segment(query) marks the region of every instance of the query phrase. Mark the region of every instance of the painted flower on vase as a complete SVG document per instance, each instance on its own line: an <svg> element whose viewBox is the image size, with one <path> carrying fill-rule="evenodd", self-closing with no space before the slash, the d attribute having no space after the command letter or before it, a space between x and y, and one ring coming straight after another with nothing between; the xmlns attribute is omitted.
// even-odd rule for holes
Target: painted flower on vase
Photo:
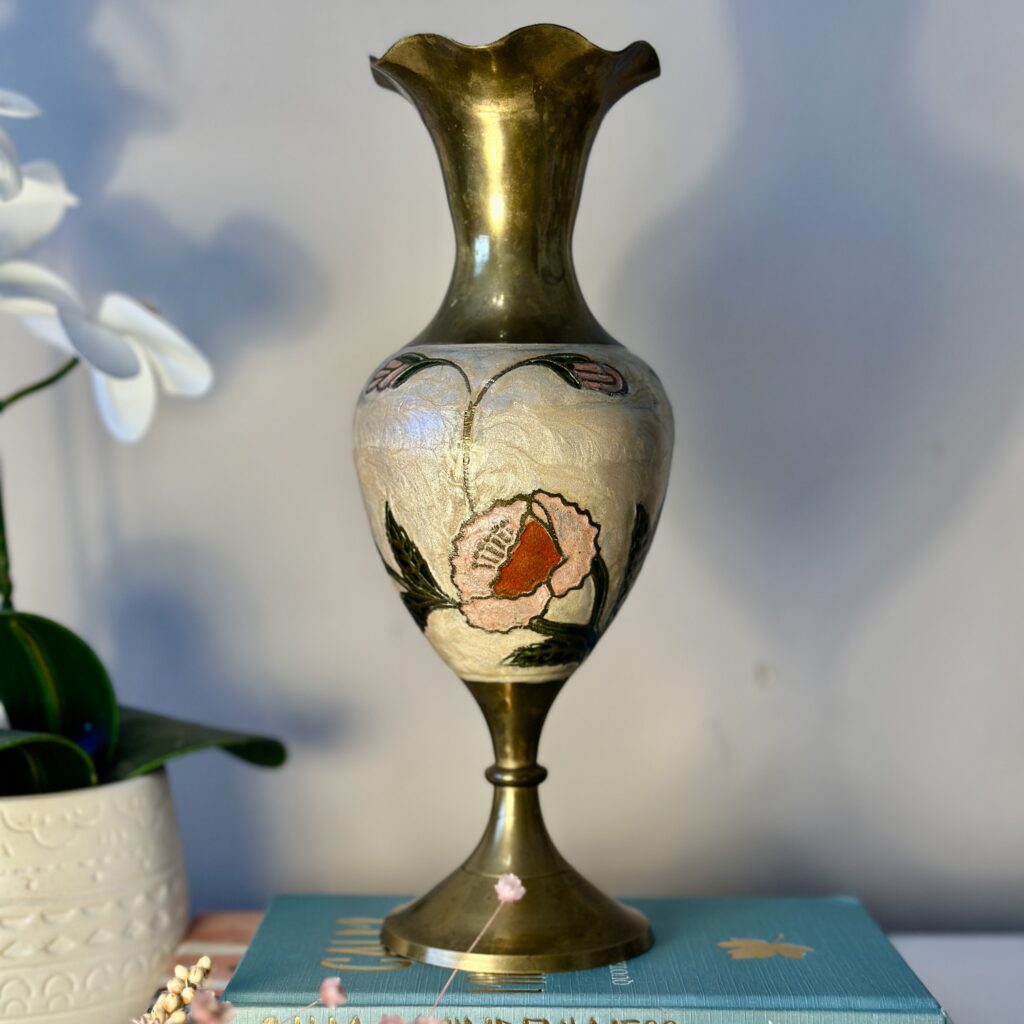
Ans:
<svg viewBox="0 0 1024 1024"><path fill-rule="evenodd" d="M396 386L402 373L410 364L401 358L392 358L380 366L374 373L365 389L366 393L373 391L384 391Z"/></svg>
<svg viewBox="0 0 1024 1024"><path fill-rule="evenodd" d="M579 382L578 386L584 389L598 391L606 395L613 396L625 394L628 390L625 380L620 372L608 363L585 360L578 360L570 364L570 371Z"/></svg>
<svg viewBox="0 0 1024 1024"><path fill-rule="evenodd" d="M455 539L451 577L460 597L459 608L470 625L491 632L505 632L526 625L543 614L550 601L582 586L591 572L597 551L598 529L587 512L558 495L537 491L508 501L498 502L466 522Z"/></svg>

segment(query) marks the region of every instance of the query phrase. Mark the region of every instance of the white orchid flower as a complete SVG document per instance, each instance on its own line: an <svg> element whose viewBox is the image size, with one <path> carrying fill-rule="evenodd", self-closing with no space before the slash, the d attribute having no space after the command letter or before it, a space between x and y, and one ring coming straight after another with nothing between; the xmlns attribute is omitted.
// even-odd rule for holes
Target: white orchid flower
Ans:
<svg viewBox="0 0 1024 1024"><path fill-rule="evenodd" d="M67 354L77 357L90 368L94 394L101 419L115 438L126 443L136 442L146 434L155 413L159 388L170 396L199 397L211 388L214 372L204 355L169 322L133 298L117 292L105 295L95 316L88 316L76 291L58 275L36 263L14 260L0 264L0 312L16 316L32 333Z"/></svg>
<svg viewBox="0 0 1024 1024"><path fill-rule="evenodd" d="M51 233L60 225L68 208L78 205L78 198L68 190L59 168L48 160L29 161L21 167L22 187L16 198L0 205L0 261L16 257Z"/></svg>
<svg viewBox="0 0 1024 1024"><path fill-rule="evenodd" d="M14 145L7 133L0 129L0 201L5 202L17 197L22 188L22 172ZM42 112L33 101L21 94L8 90L0 89L0 116L25 119L37 116Z"/></svg>

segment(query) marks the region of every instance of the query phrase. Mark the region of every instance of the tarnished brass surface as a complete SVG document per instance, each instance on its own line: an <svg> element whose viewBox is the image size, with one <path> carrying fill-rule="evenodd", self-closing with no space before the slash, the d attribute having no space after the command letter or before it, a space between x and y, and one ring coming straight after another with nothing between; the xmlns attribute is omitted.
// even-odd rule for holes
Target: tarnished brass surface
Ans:
<svg viewBox="0 0 1024 1024"><path fill-rule="evenodd" d="M531 25L483 46L467 46L431 33L402 38L371 65L378 82L403 94L415 105L432 136L442 167L456 235L456 266L441 309L411 346L504 341L562 344L615 343L590 312L582 296L573 267L571 241L586 160L603 115L622 95L660 73L656 53L647 42L637 42L617 52L604 51L569 29L553 25Z"/></svg>
<svg viewBox="0 0 1024 1024"><path fill-rule="evenodd" d="M539 738L549 709L565 680L545 683L466 683L484 713L494 743L495 762L485 774L495 787L490 819L481 841L463 865L424 896L387 916L382 932L382 943L395 954L438 965L493 973L574 970L615 962L643 952L653 943L649 924L640 913L605 896L567 863L553 844L542 819L537 788L547 773L536 761ZM519 902L505 906L473 954L465 952L495 906L494 883L500 874L512 871L523 880L528 894Z"/></svg>
<svg viewBox="0 0 1024 1024"><path fill-rule="evenodd" d="M442 168L456 235L456 264L444 302L431 323L408 347L489 343L564 346L570 356L589 345L618 345L595 320L581 294L572 262L571 241L586 160L602 117L621 96L659 73L658 60L649 43L637 42L617 52L602 50L568 28L535 24L485 46L466 46L434 34L403 38L371 65L378 82L403 94L416 106L432 137ZM653 941L648 924L641 914L607 898L582 877L559 855L542 821L537 788L547 772L536 763L540 728L565 679L552 682L468 682L491 730L497 760L486 774L495 787L490 820L483 838L463 866L420 899L387 917L381 939L393 953L436 964L496 973L577 969L609 963L643 952ZM475 952L466 951L495 906L494 881L510 870L522 878L528 891L523 901L505 906Z"/></svg>

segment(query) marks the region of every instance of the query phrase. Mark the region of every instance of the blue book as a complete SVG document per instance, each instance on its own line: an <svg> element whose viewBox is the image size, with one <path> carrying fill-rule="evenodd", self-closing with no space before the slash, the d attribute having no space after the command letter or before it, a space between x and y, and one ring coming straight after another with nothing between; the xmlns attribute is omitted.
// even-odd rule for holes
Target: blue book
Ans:
<svg viewBox="0 0 1024 1024"><path fill-rule="evenodd" d="M565 973L503 975L460 972L434 1015L456 1024L942 1024L948 1018L855 898L837 897L812 899L704 899L628 901L649 917L655 936L655 946L642 956L601 968ZM450 971L390 956L378 943L382 918L401 901L391 897L281 896L273 900L225 995L234 1004L237 1024L378 1024L382 1015L397 1015L409 1021L428 1012ZM322 977L339 974L350 998L344 1007L303 1009L314 1000Z"/></svg>

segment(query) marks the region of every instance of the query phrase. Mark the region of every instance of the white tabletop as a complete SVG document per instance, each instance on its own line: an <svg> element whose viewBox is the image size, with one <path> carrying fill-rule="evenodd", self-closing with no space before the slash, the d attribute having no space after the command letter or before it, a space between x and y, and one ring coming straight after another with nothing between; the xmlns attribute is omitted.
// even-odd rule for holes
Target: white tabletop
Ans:
<svg viewBox="0 0 1024 1024"><path fill-rule="evenodd" d="M898 950L945 1009L955 1024L1021 1024L1024 1020L1024 935L892 935L891 939Z"/></svg>

